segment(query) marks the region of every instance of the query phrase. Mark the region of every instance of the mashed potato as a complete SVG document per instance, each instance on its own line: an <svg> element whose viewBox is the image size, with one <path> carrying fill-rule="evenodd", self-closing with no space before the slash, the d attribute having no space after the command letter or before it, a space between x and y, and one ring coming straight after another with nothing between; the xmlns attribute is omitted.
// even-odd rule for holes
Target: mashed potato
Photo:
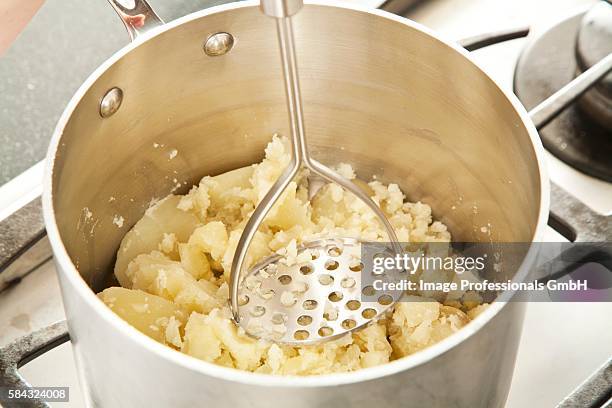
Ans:
<svg viewBox="0 0 612 408"><path fill-rule="evenodd" d="M233 323L227 302L229 272L234 252L244 226L253 210L289 162L289 146L286 139L275 136L265 150L265 159L260 163L213 177L205 177L185 196L170 195L149 209L124 238L117 255L115 274L121 287L110 287L98 295L116 313L139 330L159 342L194 357L223 366L262 373L288 375L307 375L352 371L381 364L412 354L437 342L462 328L485 307L462 301L461 294L441 303L431 298L411 296L410 302L399 303L387 316L364 328L338 339L311 346L293 347L252 339ZM319 237L353 237L371 241L388 239L375 216L364 204L336 185L325 185L311 201L307 201L307 180L305 172L290 184L256 235L250 250L248 264L252 263L275 252L291 256L302 242ZM445 225L432 221L431 210L427 204L406 202L405 197L396 184L384 185L376 180L367 184L355 179L352 167L343 163L336 168L343 175L358 182L382 208L394 227L401 242L449 242L451 237ZM452 276L440 276L444 280L452 280Z"/></svg>

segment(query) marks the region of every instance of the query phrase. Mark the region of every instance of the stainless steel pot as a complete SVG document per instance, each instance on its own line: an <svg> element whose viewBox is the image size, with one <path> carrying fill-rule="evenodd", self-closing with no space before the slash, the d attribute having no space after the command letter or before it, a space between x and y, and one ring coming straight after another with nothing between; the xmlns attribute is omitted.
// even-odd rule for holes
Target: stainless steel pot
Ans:
<svg viewBox="0 0 612 408"><path fill-rule="evenodd" d="M260 407L417 406L502 407L509 389L523 316L522 303L496 303L465 328L432 347L393 363L352 373L303 378L268 376L238 371L206 363L174 351L146 337L114 314L94 295L107 285L117 248L127 228L140 218L152 200L173 191L184 192L204 175L216 174L260 160L266 143L274 132L287 133L287 118L273 21L262 15L255 2L229 4L193 14L138 35L161 22L142 0L136 1L136 15L113 0L135 41L116 53L89 77L68 105L59 122L49 150L43 199L45 223L60 279L69 330L88 404L100 407ZM543 151L533 122L514 96L504 91L475 64L465 50L444 40L420 25L384 12L320 3L307 5L295 20L306 125L315 156L324 163L351 162L361 177L397 182L411 199L430 203L436 217L448 225L456 240L477 241L485 238L477 227L490 223L494 240L527 242L540 239L547 220L549 187L543 164ZM540 124L582 90L579 83L572 92L558 95L535 116ZM29 337L34 342L22 350L13 348L16 361L46 343L44 337ZM44 333L46 337L61 341L61 324ZM530 254L514 278L521 279L530 268ZM22 385L16 372L10 372L7 381ZM112 219L120 214L126 226L119 229Z"/></svg>

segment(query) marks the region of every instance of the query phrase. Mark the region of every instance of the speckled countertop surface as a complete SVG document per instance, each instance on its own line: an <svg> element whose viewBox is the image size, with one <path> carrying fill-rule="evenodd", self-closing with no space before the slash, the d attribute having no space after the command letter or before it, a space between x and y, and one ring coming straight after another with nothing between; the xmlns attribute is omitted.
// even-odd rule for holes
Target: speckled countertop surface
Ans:
<svg viewBox="0 0 612 408"><path fill-rule="evenodd" d="M0 57L0 186L44 158L48 144L57 120L72 95L88 75L103 61L130 41L122 24L105 0L46 0L43 6L5 54ZM166 22L209 6L228 2L223 0L150 0L151 5Z"/></svg>

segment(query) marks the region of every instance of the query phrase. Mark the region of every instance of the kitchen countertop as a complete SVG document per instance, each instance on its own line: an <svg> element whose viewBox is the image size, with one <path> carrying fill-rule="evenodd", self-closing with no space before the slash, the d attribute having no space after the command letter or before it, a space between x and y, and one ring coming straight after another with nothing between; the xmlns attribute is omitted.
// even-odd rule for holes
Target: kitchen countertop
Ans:
<svg viewBox="0 0 612 408"><path fill-rule="evenodd" d="M0 57L0 147L0 186L44 158L55 124L73 94L90 73L107 58L130 41L125 28L106 0L46 0L43 6L5 54ZM151 0L150 2L163 20L169 21L197 10L226 2L222 0Z"/></svg>

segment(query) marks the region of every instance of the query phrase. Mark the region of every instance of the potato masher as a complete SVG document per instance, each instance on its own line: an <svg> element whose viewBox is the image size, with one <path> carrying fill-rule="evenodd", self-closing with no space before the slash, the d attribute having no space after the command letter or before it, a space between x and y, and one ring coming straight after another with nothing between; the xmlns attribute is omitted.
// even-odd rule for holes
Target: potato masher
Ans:
<svg viewBox="0 0 612 408"><path fill-rule="evenodd" d="M400 252L397 237L390 223L381 209L360 187L312 158L309 153L304 127L302 106L291 16L297 13L303 5L302 0L262 0L260 6L264 14L275 18L282 64L292 143L292 155L291 162L254 210L243 231L233 258L230 276L230 302L234 320L250 335L289 344L309 344L338 337L370 322L390 307L397 299L390 295L382 295L378 302L360 303L360 272L363 265L360 261L360 241L349 238L332 238L307 242L298 249L297 259L291 262L280 255L273 255L256 264L241 281L240 277L252 239L268 213L292 180L303 167L326 181L337 184L354 194L374 212L383 224L395 251Z"/></svg>

